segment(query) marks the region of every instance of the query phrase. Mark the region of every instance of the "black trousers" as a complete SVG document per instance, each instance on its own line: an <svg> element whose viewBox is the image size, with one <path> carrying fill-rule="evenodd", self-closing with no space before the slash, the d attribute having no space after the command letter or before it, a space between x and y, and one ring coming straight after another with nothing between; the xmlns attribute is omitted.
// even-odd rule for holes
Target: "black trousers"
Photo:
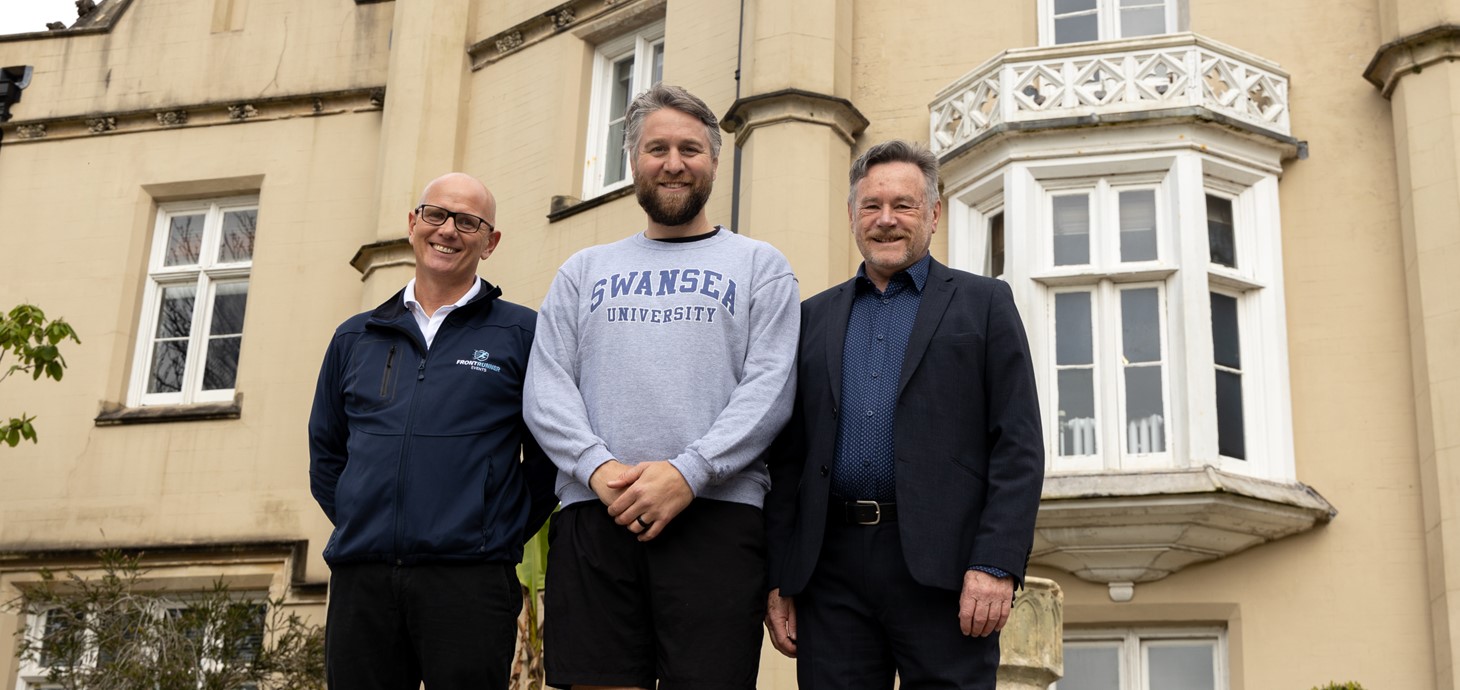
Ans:
<svg viewBox="0 0 1460 690"><path fill-rule="evenodd" d="M963 636L958 621L959 593L921 585L913 579L905 564L897 522L868 526L829 524L818 566L805 590L794 598L798 624L798 682L800 690L891 690L895 674L904 690L994 690L999 659L999 634L983 638Z"/></svg>
<svg viewBox="0 0 1460 690"><path fill-rule="evenodd" d="M332 690L417 690L423 680L431 690L507 689L517 630L516 621L522 605L521 590L512 565L497 563L452 565L430 564L406 566L366 563L341 565L332 569L326 632L326 657L328 684Z"/></svg>

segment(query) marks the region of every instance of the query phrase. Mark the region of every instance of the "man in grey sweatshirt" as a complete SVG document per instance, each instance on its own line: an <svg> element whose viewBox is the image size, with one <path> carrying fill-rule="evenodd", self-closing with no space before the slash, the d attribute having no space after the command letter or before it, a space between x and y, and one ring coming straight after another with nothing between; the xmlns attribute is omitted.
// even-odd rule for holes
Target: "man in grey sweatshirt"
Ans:
<svg viewBox="0 0 1460 690"><path fill-rule="evenodd" d="M794 369L800 316L798 286L786 258L772 246L709 223L704 208L715 176L720 140L715 116L701 100L677 87L657 85L634 100L626 112L626 146L639 202L648 215L647 229L624 240L580 251L561 267L541 307L526 383L524 416L535 437L558 467L557 494L565 506L552 522L546 588L545 658L548 683L556 687L755 688L764 611L765 547L761 506L769 484L763 454L789 417L795 385Z"/></svg>

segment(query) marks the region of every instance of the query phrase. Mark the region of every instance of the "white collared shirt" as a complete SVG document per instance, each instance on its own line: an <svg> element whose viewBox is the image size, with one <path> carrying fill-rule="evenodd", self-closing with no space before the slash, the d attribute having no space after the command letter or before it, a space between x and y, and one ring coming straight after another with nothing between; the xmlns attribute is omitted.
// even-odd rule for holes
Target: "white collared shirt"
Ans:
<svg viewBox="0 0 1460 690"><path fill-rule="evenodd" d="M481 278L477 278L470 289L459 299L453 304L444 305L438 308L434 314L427 315L420 303L416 301L414 289L416 281L413 277L407 284L404 290L403 297L404 304L414 317L416 322L424 337L428 350L436 334L444 320L452 311L466 304L480 292L482 284Z"/></svg>

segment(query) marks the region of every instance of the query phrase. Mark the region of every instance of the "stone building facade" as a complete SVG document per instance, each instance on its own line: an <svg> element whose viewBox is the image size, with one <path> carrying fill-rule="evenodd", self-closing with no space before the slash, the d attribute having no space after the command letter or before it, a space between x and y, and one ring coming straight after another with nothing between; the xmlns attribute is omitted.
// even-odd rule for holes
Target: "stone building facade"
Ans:
<svg viewBox="0 0 1460 690"><path fill-rule="evenodd" d="M0 104L0 306L34 302L81 332L63 383L9 379L0 388L0 414L35 414L42 442L0 452L0 595L21 591L45 567L87 568L98 547L145 549L154 578L176 586L218 578L319 615L329 573L319 555L330 527L307 492L304 424L320 357L335 324L393 294L412 274L403 221L424 181L453 168L480 176L497 194L502 244L481 270L514 301L535 306L570 253L641 230L620 152L624 98L657 78L688 87L721 113L727 136L709 216L785 251L807 296L848 277L859 262L845 212L847 166L868 145L894 136L927 142L943 162L945 212L932 251L952 266L1001 277L1012 285L1036 356L1050 458L1032 570L1063 591L1064 687L1265 690L1355 679L1370 688L1454 689L1460 637L1460 251L1460 3L1407 0L1262 2L1257 0L568 0L108 0L64 29L1 38ZM40 669L0 657L0 687L35 688ZM790 664L766 648L762 688L794 687ZM0 616L0 639L39 621Z"/></svg>

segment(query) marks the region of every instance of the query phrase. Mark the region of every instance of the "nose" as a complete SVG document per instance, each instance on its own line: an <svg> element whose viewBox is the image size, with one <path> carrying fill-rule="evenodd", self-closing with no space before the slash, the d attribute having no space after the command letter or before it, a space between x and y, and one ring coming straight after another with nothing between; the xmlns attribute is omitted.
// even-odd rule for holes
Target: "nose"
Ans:
<svg viewBox="0 0 1460 690"><path fill-rule="evenodd" d="M665 172L674 175L684 170L684 162L677 149L671 148L665 159L664 168Z"/></svg>
<svg viewBox="0 0 1460 690"><path fill-rule="evenodd" d="M883 204L878 210L876 221L877 225L881 227L887 227L896 225L896 221L891 204Z"/></svg>

